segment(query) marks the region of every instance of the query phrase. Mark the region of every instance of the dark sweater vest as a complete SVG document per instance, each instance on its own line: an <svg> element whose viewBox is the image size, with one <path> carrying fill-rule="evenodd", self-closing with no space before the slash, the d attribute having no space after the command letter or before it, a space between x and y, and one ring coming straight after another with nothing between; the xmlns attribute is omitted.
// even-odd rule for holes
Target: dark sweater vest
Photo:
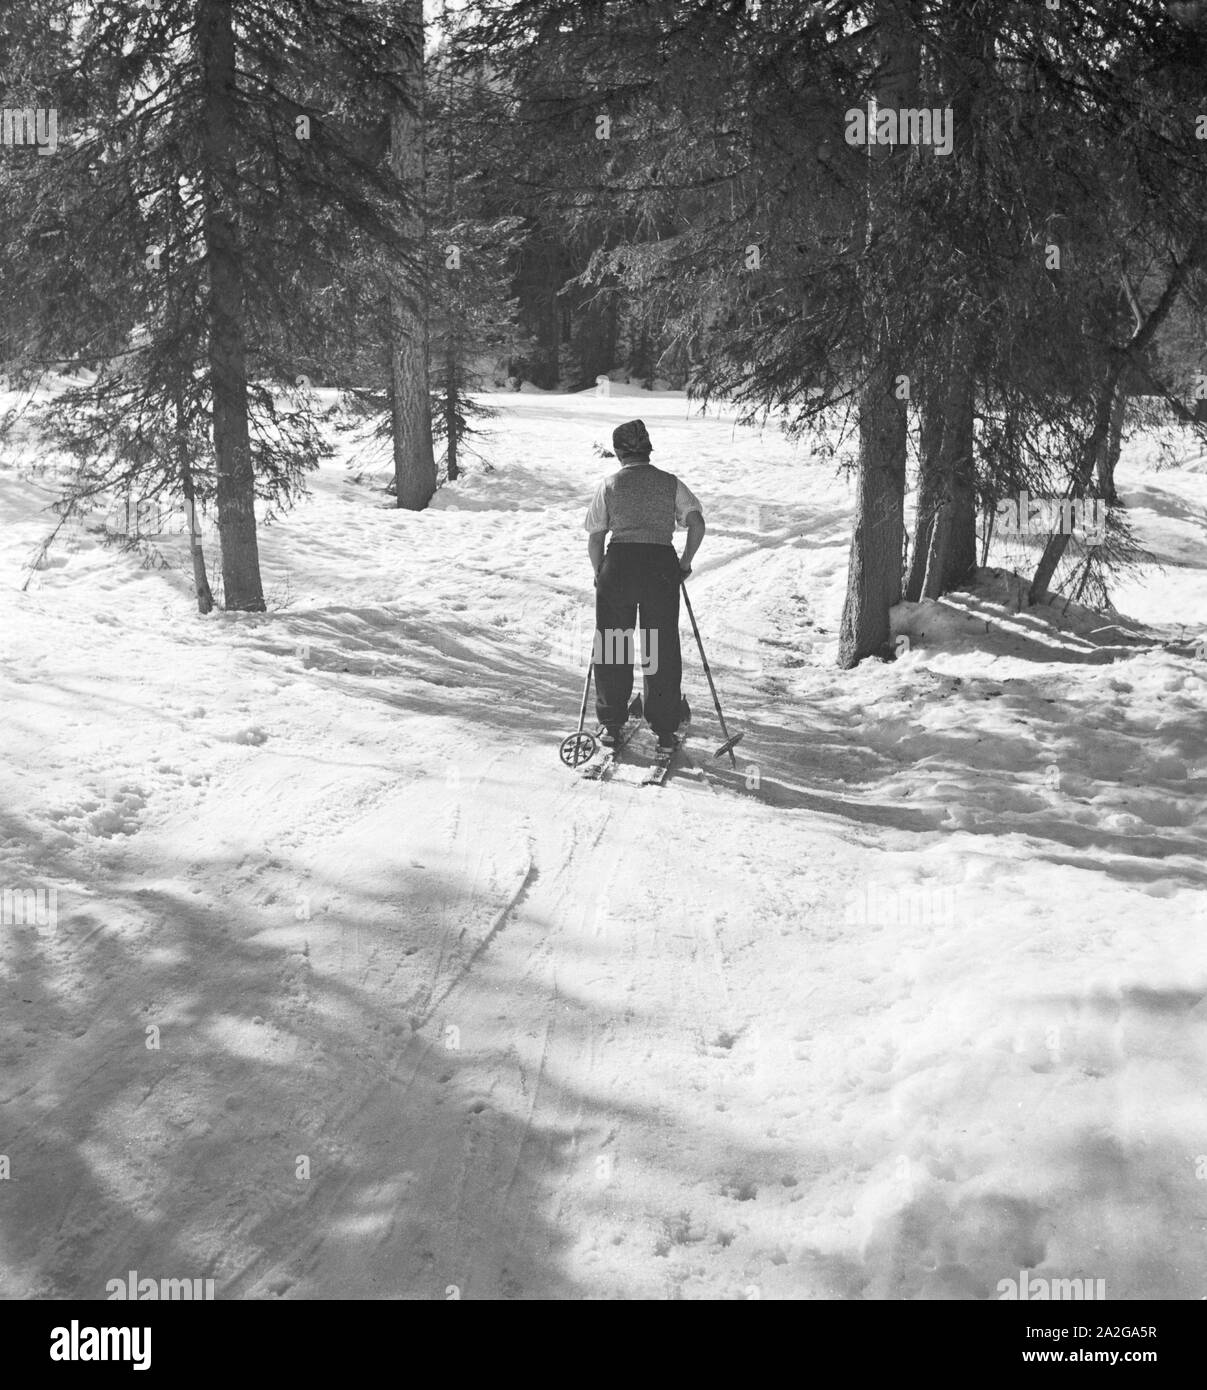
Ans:
<svg viewBox="0 0 1207 1390"><path fill-rule="evenodd" d="M613 543L635 543L672 545L674 539L677 480L674 475L647 464L629 464L605 480L605 487L608 517Z"/></svg>

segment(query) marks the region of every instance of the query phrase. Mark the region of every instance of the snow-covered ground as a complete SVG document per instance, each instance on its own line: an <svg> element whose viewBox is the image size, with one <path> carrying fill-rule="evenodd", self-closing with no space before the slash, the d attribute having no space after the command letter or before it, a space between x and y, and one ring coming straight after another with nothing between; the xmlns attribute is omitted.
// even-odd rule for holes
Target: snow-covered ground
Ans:
<svg viewBox="0 0 1207 1390"><path fill-rule="evenodd" d="M30 439L0 465L3 744L0 887L42 894L39 920L19 923L5 898L0 1089L0 1296L104 1297L109 1279L214 1277L218 1297L587 1298L995 1298L1002 1279L1104 1278L1108 1298L1207 1297L1207 864L1207 662L1146 645L1082 612L1029 614L1002 573L962 600L899 610L900 661L834 668L853 494L831 448L696 416L680 394L497 395L490 459L417 516L385 507L347 434L299 510L260 534L270 613L196 615L180 536L162 543L175 568L146 569L74 527L21 593L53 486ZM660 790L580 782L558 762L558 740L576 724L591 593L581 518L614 424L637 413L650 425L657 463L681 474L705 502L710 528L690 589L732 729L744 731L736 772L709 756L721 736L690 644L691 765ZM1143 539L1168 567L1146 569L1117 593L1120 611L1174 639L1207 625L1207 476L1198 465L1158 471L1147 443L1127 452L1119 480Z"/></svg>

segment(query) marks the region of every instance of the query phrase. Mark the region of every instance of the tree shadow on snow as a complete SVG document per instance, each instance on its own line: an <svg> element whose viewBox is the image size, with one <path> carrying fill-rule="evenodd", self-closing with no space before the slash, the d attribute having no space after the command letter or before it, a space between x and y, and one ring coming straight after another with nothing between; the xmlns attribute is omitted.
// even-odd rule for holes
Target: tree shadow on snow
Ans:
<svg viewBox="0 0 1207 1390"><path fill-rule="evenodd" d="M78 891L79 860L65 851L44 856L39 874L62 887L57 930L20 929L8 940L5 1015L13 1025L7 1052L4 1147L13 1168L0 1193L7 1290L54 1298L105 1298L110 1279L214 1278L218 1298L578 1298L589 1292L567 1271L569 1249L597 1244L614 1258L614 1296L689 1297L691 1272L675 1255L700 1256L702 1239L720 1257L733 1232L678 1225L640 1185L603 1165L619 1133L656 1134L667 1119L666 1101L637 1102L623 1076L557 1064L592 1051L600 1037L649 1026L632 1007L621 1025L607 1005L561 986L555 1003L540 972L515 971L499 941L475 947L497 904L468 902L463 879L426 880L423 901L411 902L404 887L315 883L316 901L329 888L343 897L299 923L287 890L303 872L282 853L276 873L250 879L244 859L146 865L150 882L100 874L90 900ZM787 1160L771 1146L739 1148L686 1119L676 1127L682 1157L724 1153L724 1174L781 1172ZM500 1009L484 1037L465 1011L460 989L469 983ZM675 1171L675 1158L659 1146L658 1179L690 1192L700 1174ZM211 897L172 882L186 867L225 889ZM563 957L600 947L562 941ZM556 924L529 920L528 929L549 936ZM6 815L4 834L26 830Z"/></svg>

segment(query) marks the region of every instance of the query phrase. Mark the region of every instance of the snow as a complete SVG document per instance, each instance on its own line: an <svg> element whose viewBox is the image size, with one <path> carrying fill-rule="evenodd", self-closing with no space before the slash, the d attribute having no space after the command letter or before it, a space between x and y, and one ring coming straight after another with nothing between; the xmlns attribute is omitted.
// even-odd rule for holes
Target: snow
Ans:
<svg viewBox="0 0 1207 1390"><path fill-rule="evenodd" d="M1072 604L1027 613L998 549L974 593L895 610L901 659L841 673L834 665L851 519L850 445L739 426L732 415L617 382L607 395L499 391L481 466L414 516L383 504L380 458L342 432L308 502L260 534L269 614L196 616L182 536L160 541L172 569L145 569L74 522L22 593L28 559L48 529L54 467L28 435L0 466L4 737L0 886L55 892L56 921L6 922L0 933L3 1003L0 1296L100 1297L112 1277L215 1277L218 1298L991 1298L1002 1278L1104 1278L1110 1299L1207 1295L1207 1133L1200 1088L1207 1056L1206 665L1190 653L1203 630L1207 477L1196 461L1158 468L1150 439L1128 448L1119 481L1143 541L1158 558L1120 588L1113 624ZM556 752L577 719L591 595L581 518L616 422L645 418L659 464L680 473L705 503L710 527L690 589L732 731L744 730L736 771L709 756L721 737L685 621L692 766L657 790L576 781Z"/></svg>

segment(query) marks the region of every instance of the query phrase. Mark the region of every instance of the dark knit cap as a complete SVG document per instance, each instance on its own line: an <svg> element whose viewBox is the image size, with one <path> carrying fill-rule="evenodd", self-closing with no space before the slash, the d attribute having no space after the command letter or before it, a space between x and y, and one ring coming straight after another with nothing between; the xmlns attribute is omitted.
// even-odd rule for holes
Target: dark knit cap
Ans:
<svg viewBox="0 0 1207 1390"><path fill-rule="evenodd" d="M623 423L614 429L612 437L613 448L616 455L622 457L649 454L652 450L652 445L644 422L640 418Z"/></svg>

